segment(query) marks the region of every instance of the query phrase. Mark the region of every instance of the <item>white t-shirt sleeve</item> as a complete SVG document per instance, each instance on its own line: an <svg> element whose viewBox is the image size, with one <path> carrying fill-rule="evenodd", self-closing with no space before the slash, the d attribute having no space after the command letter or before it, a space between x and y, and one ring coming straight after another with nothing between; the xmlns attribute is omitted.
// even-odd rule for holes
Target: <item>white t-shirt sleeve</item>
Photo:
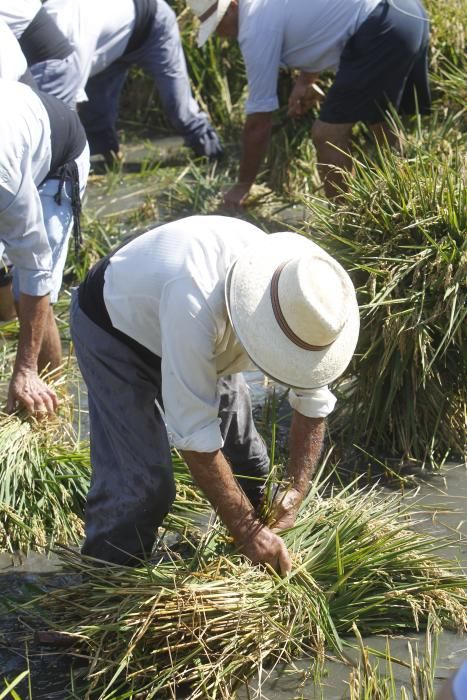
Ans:
<svg viewBox="0 0 467 700"><path fill-rule="evenodd" d="M323 417L327 417L334 409L336 402L336 398L326 386L307 391L300 391L291 389L289 393L289 402L292 408L303 416L316 418Z"/></svg>
<svg viewBox="0 0 467 700"><path fill-rule="evenodd" d="M173 443L178 449L202 452L214 452L223 446L218 415L219 405L216 367L214 354L217 332L215 321L203 297L191 279L178 279L166 285L161 301L159 314L162 342L162 395L167 428Z"/></svg>
<svg viewBox="0 0 467 700"><path fill-rule="evenodd" d="M21 164L18 160L10 159L8 170L0 166L0 237L5 245L7 255L17 269L20 292L34 296L44 296L52 290L51 272L52 256L44 223L42 206L38 191L33 179L29 155L24 153Z"/></svg>
<svg viewBox="0 0 467 700"><path fill-rule="evenodd" d="M248 84L248 97L245 108L247 114L262 112L271 112L277 109L279 105L277 94L277 87L278 77L281 60L282 34L280 21L262 27L258 26L260 22L260 17L251 16L245 24L245 31L240 31L239 42L246 69Z"/></svg>

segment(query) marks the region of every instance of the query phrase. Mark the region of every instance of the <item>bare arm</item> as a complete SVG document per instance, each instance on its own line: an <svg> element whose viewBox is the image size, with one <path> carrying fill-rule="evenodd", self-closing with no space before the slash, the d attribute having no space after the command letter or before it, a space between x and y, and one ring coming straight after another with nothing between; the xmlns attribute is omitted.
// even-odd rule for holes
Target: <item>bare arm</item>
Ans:
<svg viewBox="0 0 467 700"><path fill-rule="evenodd" d="M18 308L18 313L20 329L16 359L8 393L7 411L12 412L20 405L24 406L29 413L36 414L53 413L57 407L58 401L55 392L46 385L38 376L38 359L45 327L49 312L49 295L41 296L32 296L20 293Z"/></svg>
<svg viewBox="0 0 467 700"><path fill-rule="evenodd" d="M224 199L224 205L234 207L242 205L256 177L267 150L269 144L272 126L272 112L263 112L248 115L244 126L242 142L242 154L239 171L238 183L225 194Z"/></svg>
<svg viewBox="0 0 467 700"><path fill-rule="evenodd" d="M196 482L205 494L219 515L233 537L238 548L254 563L268 563L274 568L280 570L284 575L291 570L291 563L289 555L283 541L267 527L258 520L254 508L236 480L228 463L220 450L212 453L204 453L189 451L183 451L183 455Z"/></svg>
<svg viewBox="0 0 467 700"><path fill-rule="evenodd" d="M308 418L294 410L289 435L289 459L287 472L290 482L290 488L285 491L281 491L274 505L273 516L273 530L282 530L293 526L300 506L308 491L310 481L316 469L322 450L324 438L325 418Z"/></svg>

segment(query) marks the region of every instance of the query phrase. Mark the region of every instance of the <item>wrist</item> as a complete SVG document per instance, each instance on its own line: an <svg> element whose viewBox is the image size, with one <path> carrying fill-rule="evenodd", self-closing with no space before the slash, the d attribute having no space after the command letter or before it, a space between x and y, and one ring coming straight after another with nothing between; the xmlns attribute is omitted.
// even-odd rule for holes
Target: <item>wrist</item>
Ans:
<svg viewBox="0 0 467 700"><path fill-rule="evenodd" d="M318 73L313 73L309 72L301 71L297 78L297 82L301 83L304 85L310 85L312 84L318 79L319 75Z"/></svg>
<svg viewBox="0 0 467 700"><path fill-rule="evenodd" d="M264 526L262 522L258 518L254 510L229 525L227 524L228 529L236 544L240 547L246 542L253 538Z"/></svg>

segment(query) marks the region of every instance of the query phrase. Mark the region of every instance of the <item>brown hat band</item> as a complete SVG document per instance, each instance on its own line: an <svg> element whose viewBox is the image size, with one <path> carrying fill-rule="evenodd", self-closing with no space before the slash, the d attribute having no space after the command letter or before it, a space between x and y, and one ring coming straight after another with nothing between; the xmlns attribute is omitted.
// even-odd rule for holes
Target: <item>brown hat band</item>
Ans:
<svg viewBox="0 0 467 700"><path fill-rule="evenodd" d="M210 6L207 11L206 11L201 15L199 17L200 22L203 22L207 20L212 15L213 15L216 10L218 6L218 0L215 1L213 5Z"/></svg>
<svg viewBox="0 0 467 700"><path fill-rule="evenodd" d="M274 272L271 280L270 291L271 301L274 315L279 326L288 339L297 346L304 350L315 351L320 351L332 345L332 342L323 346L311 345L305 342L294 333L288 324L283 314L279 301L278 286L280 274L285 266L291 260L286 260L279 265Z"/></svg>

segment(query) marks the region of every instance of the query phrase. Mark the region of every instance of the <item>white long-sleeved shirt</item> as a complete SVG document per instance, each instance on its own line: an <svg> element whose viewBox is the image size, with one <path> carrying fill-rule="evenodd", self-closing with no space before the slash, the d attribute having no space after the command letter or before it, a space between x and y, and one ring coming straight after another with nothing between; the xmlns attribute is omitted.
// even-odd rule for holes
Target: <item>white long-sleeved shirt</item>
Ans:
<svg viewBox="0 0 467 700"><path fill-rule="evenodd" d="M41 8L41 0L1 0L0 5L0 18L5 21L18 39L20 38L33 19Z"/></svg>
<svg viewBox="0 0 467 700"><path fill-rule="evenodd" d="M226 274L231 265L247 246L268 236L258 228L239 219L217 216L194 216L161 226L133 240L114 254L105 272L104 301L113 326L162 358L162 395L167 426L176 448L211 453L223 446L218 417L219 399L217 392L217 377L233 373L256 369L237 338L229 321L225 302L224 289ZM290 404L305 416L324 417L334 409L335 399L326 386L309 392L290 392Z"/></svg>
<svg viewBox="0 0 467 700"><path fill-rule="evenodd" d="M19 80L25 73L27 69L27 61L15 36L6 23L0 17L0 78L11 80Z"/></svg>
<svg viewBox="0 0 467 700"><path fill-rule="evenodd" d="M238 39L247 72L249 94L246 106L246 113L271 112L278 108L277 89L279 67L297 68L309 72L316 72L337 67L343 49L346 43L381 0L239 0L239 30Z"/></svg>
<svg viewBox="0 0 467 700"><path fill-rule="evenodd" d="M82 101L86 99L84 88L88 78L99 73L123 54L132 33L135 22L135 10L133 0L58 0L48 0L44 6L47 12L53 19L76 51L80 62L82 79L77 101Z"/></svg>
<svg viewBox="0 0 467 700"><path fill-rule="evenodd" d="M18 271L20 289L23 293L39 296L49 293L52 288L51 271L52 257L43 218L43 211L37 187L49 173L51 159L51 143L49 118L41 100L29 87L14 81L0 80L0 159L0 239L4 244L9 258Z"/></svg>

